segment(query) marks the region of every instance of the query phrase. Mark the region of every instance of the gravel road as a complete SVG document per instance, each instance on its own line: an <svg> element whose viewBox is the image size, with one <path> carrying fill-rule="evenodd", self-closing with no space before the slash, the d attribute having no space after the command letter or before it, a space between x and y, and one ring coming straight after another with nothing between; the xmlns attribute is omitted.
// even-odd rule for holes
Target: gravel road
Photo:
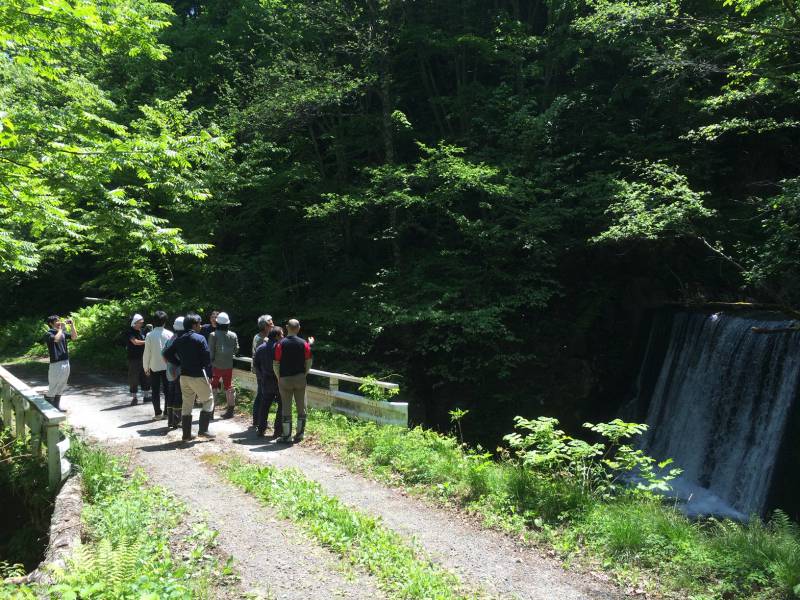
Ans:
<svg viewBox="0 0 800 600"><path fill-rule="evenodd" d="M252 461L301 469L306 476L320 483L325 492L361 511L381 518L385 525L418 542L439 564L458 574L465 583L489 597L528 600L618 599L624 595L604 582L562 569L557 563L499 533L486 530L466 520L349 471L329 457L301 445L287 447L256 438L245 420L212 421L211 430L218 438L181 448L178 431L167 433L163 421L152 421L152 406L128 406L125 388L99 375L85 375L74 378L62 402L71 424L101 442L129 448L135 462L144 468L153 481L169 489L190 506L204 514L210 526L218 530L221 549L235 558L245 589L273 598L385 598L372 577L353 571L337 557L310 541L290 523L278 519L270 509L223 481L199 458L206 453L235 452ZM41 375L26 370L15 374L32 385L42 385Z"/></svg>

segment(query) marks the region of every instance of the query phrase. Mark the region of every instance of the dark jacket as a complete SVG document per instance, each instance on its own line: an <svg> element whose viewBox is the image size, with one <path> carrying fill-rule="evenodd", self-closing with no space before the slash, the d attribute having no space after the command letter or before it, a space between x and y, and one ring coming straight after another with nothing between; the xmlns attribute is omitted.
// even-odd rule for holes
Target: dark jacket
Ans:
<svg viewBox="0 0 800 600"><path fill-rule="evenodd" d="M174 365L181 365L181 376L200 377L206 376L211 364L209 347L204 337L198 333L191 331L183 334L168 348L164 352L163 357Z"/></svg>
<svg viewBox="0 0 800 600"><path fill-rule="evenodd" d="M253 365L257 378L262 385L269 389L277 389L278 383L273 370L273 361L277 344L275 340L269 340L259 345L256 350L253 357Z"/></svg>

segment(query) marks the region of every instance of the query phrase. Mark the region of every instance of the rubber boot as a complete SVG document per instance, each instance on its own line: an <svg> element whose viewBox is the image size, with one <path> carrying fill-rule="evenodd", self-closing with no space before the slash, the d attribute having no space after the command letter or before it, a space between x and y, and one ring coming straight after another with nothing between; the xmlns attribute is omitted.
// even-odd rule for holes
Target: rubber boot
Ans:
<svg viewBox="0 0 800 600"><path fill-rule="evenodd" d="M281 443L291 443L291 437L292 421L291 416L287 417L283 417L282 424L282 435L277 441Z"/></svg>
<svg viewBox="0 0 800 600"><path fill-rule="evenodd" d="M52 405L54 408L58 408L55 403L55 397L51 397L46 395L44 397L45 401Z"/></svg>
<svg viewBox="0 0 800 600"><path fill-rule="evenodd" d="M199 428L198 435L203 437L210 438L215 438L214 434L208 432L209 425L211 418L211 413L204 411L200 411L199 422Z"/></svg>
<svg viewBox="0 0 800 600"><path fill-rule="evenodd" d="M139 405L139 398L137 398L135 392L131 397L131 406L136 406L138 403Z"/></svg>
<svg viewBox="0 0 800 600"><path fill-rule="evenodd" d="M191 432L192 426L192 419L191 415L185 415L187 416L182 416L181 421L183 433L182 440L186 442L190 441L194 439Z"/></svg>
<svg viewBox="0 0 800 600"><path fill-rule="evenodd" d="M53 406L61 412L65 412L64 410L60 408L60 405L61 395L55 395L53 398Z"/></svg>
<svg viewBox="0 0 800 600"><path fill-rule="evenodd" d="M304 416L302 417L298 417L297 422L297 429L296 434L293 439L294 442L297 443L301 442L304 438L304 432L306 424L306 417Z"/></svg>
<svg viewBox="0 0 800 600"><path fill-rule="evenodd" d="M181 417L182 411L178 408L173 408L173 422L169 429L176 429L181 422Z"/></svg>
<svg viewBox="0 0 800 600"><path fill-rule="evenodd" d="M230 388L225 390L226 400L226 410L222 418L228 419L234 417L235 395L235 388Z"/></svg>

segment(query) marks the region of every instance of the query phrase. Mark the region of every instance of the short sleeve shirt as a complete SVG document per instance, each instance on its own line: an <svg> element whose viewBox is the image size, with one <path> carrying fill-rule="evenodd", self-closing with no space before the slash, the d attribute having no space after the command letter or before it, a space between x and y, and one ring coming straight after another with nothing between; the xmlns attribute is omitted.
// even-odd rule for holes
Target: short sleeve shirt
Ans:
<svg viewBox="0 0 800 600"><path fill-rule="evenodd" d="M71 340L71 334L64 332L62 339L58 342L55 341L55 337L58 332L56 329L50 328L44 336L43 340L46 344L48 348L50 362L53 363L68 360L68 347L67 343L70 338Z"/></svg>
<svg viewBox="0 0 800 600"><path fill-rule="evenodd" d="M143 341L145 340L145 333L141 330L137 330L131 327L127 335L127 355L128 359L142 359L144 352L144 345L138 345L133 344L132 340L137 339Z"/></svg>

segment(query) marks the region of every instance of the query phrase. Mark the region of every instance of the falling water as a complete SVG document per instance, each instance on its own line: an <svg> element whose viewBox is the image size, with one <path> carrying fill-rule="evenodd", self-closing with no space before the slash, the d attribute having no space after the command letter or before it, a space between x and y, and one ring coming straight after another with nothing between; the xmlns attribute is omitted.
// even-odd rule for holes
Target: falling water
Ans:
<svg viewBox="0 0 800 600"><path fill-rule="evenodd" d="M800 333L755 334L750 327L787 327L788 321L767 321L725 314L678 313L673 315L666 352L651 391L639 390L650 396L646 421L649 427L643 445L648 453L658 459L671 458L684 472L674 486L675 493L686 502L684 509L690 515L707 514L744 518L750 513L763 513L774 467L791 406L800 384ZM651 336L649 354L652 360L652 348L656 340Z"/></svg>

